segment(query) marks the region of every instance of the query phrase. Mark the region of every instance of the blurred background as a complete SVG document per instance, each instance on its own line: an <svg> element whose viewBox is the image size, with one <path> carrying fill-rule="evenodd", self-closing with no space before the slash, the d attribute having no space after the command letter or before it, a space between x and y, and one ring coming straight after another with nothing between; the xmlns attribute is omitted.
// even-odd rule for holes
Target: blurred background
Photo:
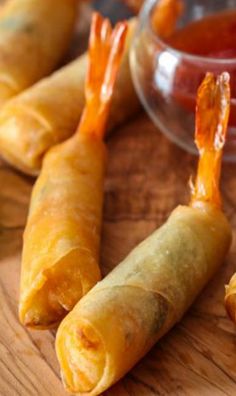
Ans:
<svg viewBox="0 0 236 396"><path fill-rule="evenodd" d="M93 9L97 10L110 19L113 24L120 20L129 18L135 15L130 8L125 4L125 0L95 0L90 3L86 2L81 6L81 11L84 18L79 18L79 22L73 39L69 53L63 63L66 63L73 59L84 52L87 48L87 42L89 34L90 26L90 21Z"/></svg>
<svg viewBox="0 0 236 396"><path fill-rule="evenodd" d="M113 23L120 19L129 17L133 15L129 8L120 0L97 0L93 2L93 4L95 8L103 13L103 15L110 17Z"/></svg>

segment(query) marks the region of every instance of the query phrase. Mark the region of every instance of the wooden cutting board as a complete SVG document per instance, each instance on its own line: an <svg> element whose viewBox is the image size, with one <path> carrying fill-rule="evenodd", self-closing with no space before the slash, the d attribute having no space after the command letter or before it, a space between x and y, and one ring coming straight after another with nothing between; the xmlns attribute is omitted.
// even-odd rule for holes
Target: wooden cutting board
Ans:
<svg viewBox="0 0 236 396"><path fill-rule="evenodd" d="M105 197L104 218L101 251L101 263L104 275L112 268L140 241L158 226L162 224L175 206L180 203L186 203L189 197L188 178L195 171L196 159L175 146L156 130L147 117L141 114L136 119L112 134L108 140L109 154L108 169L105 186ZM104 394L106 396L149 396L157 395L167 396L231 396L236 395L236 329L227 317L223 305L224 285L235 269L236 257L236 246L234 241L230 254L222 268L200 296L183 320L165 337L150 352L124 379ZM55 331L30 331L22 327L18 321L17 313L22 235L26 219L32 183L32 179L27 178L0 162L0 396L66 396L61 383L54 348ZM227 164L223 168L222 188L226 212L235 231L236 227L236 166Z"/></svg>

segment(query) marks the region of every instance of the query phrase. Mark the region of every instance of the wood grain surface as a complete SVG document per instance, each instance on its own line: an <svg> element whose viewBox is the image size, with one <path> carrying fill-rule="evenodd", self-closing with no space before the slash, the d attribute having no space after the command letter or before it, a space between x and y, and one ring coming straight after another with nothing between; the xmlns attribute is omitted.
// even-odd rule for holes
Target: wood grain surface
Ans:
<svg viewBox="0 0 236 396"><path fill-rule="evenodd" d="M134 120L111 135L108 140L109 154L108 168L105 186L105 201L103 230L101 250L101 263L104 275L112 268L140 241L158 226L164 222L171 211L178 203L187 203L189 195L188 182L190 174L194 174L196 159L176 147L160 134L146 117L141 114ZM227 317L223 305L224 285L235 269L236 246L234 241L230 254L222 268L200 296L183 320L166 336L152 350L123 380L106 392L103 396L151 396L156 395L187 396L207 396L236 395L236 329ZM27 330L18 323L17 312L22 234L26 219L32 183L32 179L26 178L3 163L0 164L0 396L59 396L66 395L61 383L54 348L55 331L44 332ZM236 166L225 164L223 169L222 188L226 212L232 224L235 234L236 226Z"/></svg>
<svg viewBox="0 0 236 396"><path fill-rule="evenodd" d="M179 203L186 203L189 197L188 178L195 171L196 159L175 146L159 133L145 115L140 114L136 119L113 133L108 139L109 157L105 189L104 217L101 250L101 264L104 275L122 260L135 245L165 221L172 209ZM207 396L236 395L236 329L227 317L223 306L224 286L236 268L236 244L234 240L229 256L222 268L201 295L181 322L165 337L151 351L125 378L104 394L104 396ZM54 350L55 331L31 331L24 328L19 324L17 311L18 305L20 262L23 229L25 225L33 179L27 178L13 170L0 160L0 396L66 396L61 383L59 369ZM222 189L226 212L236 233L236 166L226 163L223 170ZM113 13L113 20L124 17L127 11L118 7L117 0L96 0L94 4L108 14ZM78 53L75 38L72 56Z"/></svg>

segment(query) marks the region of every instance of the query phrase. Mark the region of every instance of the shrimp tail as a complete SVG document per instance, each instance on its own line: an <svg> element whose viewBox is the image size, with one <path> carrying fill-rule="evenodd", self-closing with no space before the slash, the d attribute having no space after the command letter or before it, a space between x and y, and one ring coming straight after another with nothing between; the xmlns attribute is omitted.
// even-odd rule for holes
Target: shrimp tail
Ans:
<svg viewBox="0 0 236 396"><path fill-rule="evenodd" d="M152 20L152 26L155 32L163 38L167 39L168 37L172 35L176 28L177 21L183 13L184 9L184 4L182 0L160 0L157 4L153 11Z"/></svg>
<svg viewBox="0 0 236 396"><path fill-rule="evenodd" d="M198 169L195 184L191 186L191 205L193 206L201 202L207 202L219 208L221 207L221 197L219 189L219 185L223 148L225 143L230 107L230 97L229 74L225 71L215 79L212 73L207 73L203 81L198 90L197 96L196 115L195 138L195 142L199 151L200 159L199 157Z"/></svg>
<svg viewBox="0 0 236 396"><path fill-rule="evenodd" d="M100 14L95 12L93 16L89 44L89 62L85 87L86 104L77 133L93 134L103 138L104 133L114 86L124 50L126 34L128 26L126 22L120 22L112 29L111 25L108 19L104 19Z"/></svg>

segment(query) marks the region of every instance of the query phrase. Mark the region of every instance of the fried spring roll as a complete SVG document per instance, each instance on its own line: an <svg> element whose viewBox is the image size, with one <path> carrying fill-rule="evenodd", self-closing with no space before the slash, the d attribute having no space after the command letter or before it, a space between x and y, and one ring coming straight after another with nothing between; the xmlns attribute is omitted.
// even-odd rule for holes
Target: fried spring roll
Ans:
<svg viewBox="0 0 236 396"><path fill-rule="evenodd" d="M231 243L231 228L221 209L220 195L218 188L220 174L222 150L224 143L229 111L229 76L225 73L220 76L216 82L212 75L207 75L198 92L196 122L196 141L200 154L197 178L192 191L192 198L189 206L180 206L175 209L165 224L134 249L125 260L91 290L80 301L60 324L56 340L56 349L65 386L69 391L78 395L99 395L119 379L139 361L150 349L175 323L179 321L199 293L222 263Z"/></svg>
<svg viewBox="0 0 236 396"><path fill-rule="evenodd" d="M225 288L225 306L228 314L231 320L236 323L236 274L234 274L231 278L229 283Z"/></svg>
<svg viewBox="0 0 236 396"><path fill-rule="evenodd" d="M69 138L75 131L82 113L85 101L84 94L84 87L88 58L87 53L67 66L40 82L11 101L4 107L0 115L0 154L14 166L25 172L33 175L37 175L41 167L43 156L52 146ZM126 47L114 92L109 120L108 130L119 124L138 111L140 105L134 90L129 69L129 50L135 27L135 20L129 21L129 30L126 43Z"/></svg>
<svg viewBox="0 0 236 396"><path fill-rule="evenodd" d="M46 75L53 70L64 53L69 43L72 33L76 15L76 0L9 0L1 7L0 14L0 107L8 100Z"/></svg>
<svg viewBox="0 0 236 396"><path fill-rule="evenodd" d="M56 325L75 304L100 278L100 272L98 263L99 257L100 231L103 197L103 183L106 158L106 149L103 139L114 84L123 52L127 27L125 22L117 24L113 32L109 20L104 20L96 13L93 18L90 39L89 62L88 74L86 86L86 104L79 127L75 135L67 141L49 150L44 160L42 171L33 190L29 215L24 235L21 281L20 304L19 310L21 322L28 326L39 328L46 328Z"/></svg>

